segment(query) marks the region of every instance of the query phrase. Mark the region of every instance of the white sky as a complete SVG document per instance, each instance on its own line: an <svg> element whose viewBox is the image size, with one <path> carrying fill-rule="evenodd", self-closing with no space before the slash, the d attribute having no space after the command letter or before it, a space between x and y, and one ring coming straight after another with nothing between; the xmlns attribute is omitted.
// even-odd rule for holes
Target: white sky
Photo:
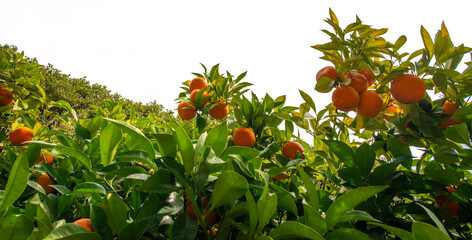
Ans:
<svg viewBox="0 0 472 240"><path fill-rule="evenodd" d="M314 90L316 72L329 63L319 59L321 53L309 47L329 40L321 29L332 29L323 20L329 16L328 12L329 6L335 12L343 28L355 20L356 13L366 23L376 28L390 28L385 38L393 43L402 33L409 38L403 50L410 52L423 47L420 35L421 24L434 36L444 19L455 45L463 43L467 46L472 46L472 33L469 19L472 0L446 1L368 1L264 0L240 0L236 1L216 0L133 1L61 0L7 0L1 2L2 10L0 17L0 44L14 44L29 57L36 57L41 64L51 63L64 73L76 77L86 76L90 82L105 85L113 92L136 101L146 102L155 100L168 109L175 109L177 105L174 101L180 91L181 82L193 78L192 72L202 72L201 63L209 67L220 62L220 69L230 71L234 76L248 70L245 80L255 84L250 88L261 98L267 92L274 98L281 95L287 95L287 104L297 106L303 101L299 94L298 88L313 96L319 110L330 102L331 94L320 94Z"/></svg>

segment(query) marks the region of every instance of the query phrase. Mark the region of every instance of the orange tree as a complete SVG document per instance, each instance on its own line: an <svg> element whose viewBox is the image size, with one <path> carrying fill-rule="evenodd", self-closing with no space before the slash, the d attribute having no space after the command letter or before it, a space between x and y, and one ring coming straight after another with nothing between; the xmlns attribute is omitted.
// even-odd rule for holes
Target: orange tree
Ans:
<svg viewBox="0 0 472 240"><path fill-rule="evenodd" d="M0 185L0 231L6 239L326 239L468 239L471 235L471 187L470 183L471 109L469 100L472 75L469 65L461 72L456 70L465 54L472 50L462 45L454 47L444 24L433 40L425 29L421 28L424 48L410 54L399 52L407 37L401 36L393 44L381 37L388 29L375 29L358 19L343 29L332 10L326 21L334 31L323 30L330 38L330 42L312 46L323 53L322 59L330 61L329 69L321 66L314 85L319 94L332 94L333 103L320 110L306 90L299 90L303 101L298 107L285 106L285 95L274 99L267 94L261 99L254 94L245 95L251 83L242 82L245 72L235 78L230 73L220 74L218 64L202 74L194 73L197 82L186 81L177 101L190 104L179 109L196 112L194 118L169 117L167 122L151 117L145 118L123 112L125 101L107 100L102 106L91 106L90 114L81 119L67 101L58 101L47 104L66 110L58 117L65 126L59 129L42 127L37 122L42 105L29 109L24 103L40 101L46 97L23 94L31 84L24 84L34 70L15 73L15 61L21 61L22 55L13 57L3 50L0 63L3 84L18 97L12 105L1 107L4 150L1 154L2 174ZM22 124L34 129L33 140L17 146L8 142L9 131ZM422 99L406 100L394 92L399 82L402 89L417 94ZM221 104L228 104L221 117L213 117L210 112ZM345 89L359 101L353 103L338 89ZM53 155L53 162L38 161L40 154ZM301 138L296 130L308 132L314 141ZM338 102L349 103L349 108L340 108ZM410 82L417 82L420 87L409 87ZM391 111L392 104L403 111Z"/></svg>

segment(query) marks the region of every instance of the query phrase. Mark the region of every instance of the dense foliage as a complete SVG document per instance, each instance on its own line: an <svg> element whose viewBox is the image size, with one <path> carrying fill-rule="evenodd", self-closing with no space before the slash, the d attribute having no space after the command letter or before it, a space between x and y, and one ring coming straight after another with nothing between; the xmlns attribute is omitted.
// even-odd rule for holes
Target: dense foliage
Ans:
<svg viewBox="0 0 472 240"><path fill-rule="evenodd" d="M469 61L462 72L457 70L463 59L472 49L463 45L454 46L444 23L433 39L423 26L420 30L424 47L412 53L401 52L407 36L401 36L393 42L384 39L385 28L377 29L365 24L358 18L343 29L331 9L327 21L332 30L321 30L330 36L329 42L312 46L329 62L329 69L322 65L313 86L301 86L300 94L305 101L298 106L285 106L286 96L271 97L268 93L262 98L248 92L251 83L243 82L246 72L234 77L230 72L220 73L219 64L195 74L193 81L184 82L178 98L178 118L154 103L140 107L97 85L89 85L85 79L73 79L50 66L44 67L8 46L0 50L0 89L0 99L2 151L0 155L0 233L4 239L404 239L472 239L472 174L472 105L470 101L472 90L472 65ZM316 107L314 97L305 92L314 87L319 94L332 94L333 103L320 110ZM308 132L314 141L300 139L296 130ZM88 98L101 99L99 107L90 102ZM61 124L48 124L46 120L57 120Z"/></svg>

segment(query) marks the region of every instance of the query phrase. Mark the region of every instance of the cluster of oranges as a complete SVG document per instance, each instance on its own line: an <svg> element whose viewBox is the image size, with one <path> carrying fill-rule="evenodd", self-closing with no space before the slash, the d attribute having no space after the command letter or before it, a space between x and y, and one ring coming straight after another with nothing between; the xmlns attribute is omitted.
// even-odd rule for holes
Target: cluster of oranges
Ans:
<svg viewBox="0 0 472 240"><path fill-rule="evenodd" d="M333 91L332 98L332 102L336 109L347 112L357 110L357 113L368 118L372 118L378 115L383 110L383 99L378 93L372 90L367 89L374 84L374 79L373 74L368 70L364 69L358 72L349 72L343 77L340 85ZM411 74L402 74L394 79L391 84L391 92L392 96L397 102L405 104L413 104L419 102L425 97L426 91L426 85L418 76ZM326 77L333 80L338 80L338 71L333 66L328 66L321 69L316 76L317 82L321 77ZM402 110L392 104L386 108L394 113ZM391 115L386 115L387 119ZM345 85L342 83L349 83Z"/></svg>
<svg viewBox="0 0 472 240"><path fill-rule="evenodd" d="M448 101L447 100L443 106L443 109L445 114L451 116L456 112L457 108L452 102ZM450 117L448 117L448 118L438 124L438 128L443 129L445 129L450 126L455 125L460 123Z"/></svg>
<svg viewBox="0 0 472 240"><path fill-rule="evenodd" d="M208 94L205 89L207 89L208 85L204 78L196 77L190 82L189 86L190 94L190 99L194 102L192 103L183 101L179 103L177 110L180 117L184 120L190 120L194 118L197 113L197 109L201 109L203 107L208 103L209 99ZM222 119L226 117L229 113L228 104L218 101L211 103L215 105L209 111L210 116L217 120ZM204 99L202 103L197 103L197 96L200 95L199 100Z"/></svg>

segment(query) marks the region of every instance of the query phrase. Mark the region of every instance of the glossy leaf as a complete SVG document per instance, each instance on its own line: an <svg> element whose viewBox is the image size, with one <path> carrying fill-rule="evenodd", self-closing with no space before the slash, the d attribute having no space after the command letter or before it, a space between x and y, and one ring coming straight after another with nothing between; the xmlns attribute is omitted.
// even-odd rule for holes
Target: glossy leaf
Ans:
<svg viewBox="0 0 472 240"><path fill-rule="evenodd" d="M137 189L140 191L148 192L153 193L166 193L168 194L175 191L179 189L175 184L171 175L169 171L165 169L161 169L156 172L148 179L140 185Z"/></svg>
<svg viewBox="0 0 472 240"><path fill-rule="evenodd" d="M223 152L227 145L228 141L228 131L226 123L222 123L210 130L205 140L203 149L205 149L210 146L213 150L216 156L220 156Z"/></svg>
<svg viewBox="0 0 472 240"><path fill-rule="evenodd" d="M359 170L364 178L368 177L374 165L376 156L375 152L368 144L364 143L356 150L355 155L355 160L356 166Z"/></svg>
<svg viewBox="0 0 472 240"><path fill-rule="evenodd" d="M371 238L366 234L358 230L351 228L338 228L330 232L326 235L326 240L338 240L342 239L359 240L371 240Z"/></svg>
<svg viewBox="0 0 472 240"><path fill-rule="evenodd" d="M246 179L238 173L231 171L224 171L219 175L217 181L216 179L215 185L211 199L211 206L213 209L223 205L228 204L238 199L244 195L248 189L248 183Z"/></svg>
<svg viewBox="0 0 472 240"><path fill-rule="evenodd" d="M105 195L106 193L106 189L101 185L97 183L93 182L83 182L79 184L78 184L71 193L68 194L73 195L77 195L96 194L100 194Z"/></svg>
<svg viewBox="0 0 472 240"><path fill-rule="evenodd" d="M347 144L340 141L332 140L323 140L324 143L328 146L330 151L331 151L348 167L355 167L355 156L354 152Z"/></svg>
<svg viewBox="0 0 472 240"><path fill-rule="evenodd" d="M122 135L121 131L116 125L112 124L107 124L107 126L103 129L101 134L100 137L100 154L102 163L104 166L108 166L114 158L118 146L122 139Z"/></svg>
<svg viewBox="0 0 472 240"><path fill-rule="evenodd" d="M91 161L87 156L86 154L81 151L77 149L65 146L56 146L54 149L60 153L65 154L76 159L85 166L88 170L92 170L92 165Z"/></svg>
<svg viewBox="0 0 472 240"><path fill-rule="evenodd" d="M156 138L159 151L162 157L175 158L177 151L177 146L173 136L169 134L157 134L153 136Z"/></svg>
<svg viewBox="0 0 472 240"><path fill-rule="evenodd" d="M82 227L76 224L71 223L67 223L67 224L62 225L50 232L43 240L49 240L70 239L77 239L84 240L88 239L93 240L98 240L102 239L100 235L94 232L88 232Z"/></svg>
<svg viewBox="0 0 472 240"><path fill-rule="evenodd" d="M173 239L190 240L196 239L195 238L198 230L198 226L197 221L191 218L185 214L181 214L176 220L173 225L172 231L172 235Z"/></svg>
<svg viewBox="0 0 472 240"><path fill-rule="evenodd" d="M151 142L150 141L139 129L128 123L108 118L103 118L106 120L115 125L128 135L136 144L138 146L147 152L151 158L155 159L155 150Z"/></svg>
<svg viewBox="0 0 472 240"><path fill-rule="evenodd" d="M271 230L269 236L276 240L277 239L305 239L322 240L324 239L322 235L313 229L301 223L294 221L286 221L281 224L277 227Z"/></svg>
<svg viewBox="0 0 472 240"><path fill-rule="evenodd" d="M318 210L319 206L319 195L314 183L312 179L302 168L297 165L296 166L297 170L305 186L309 200L308 202L314 209Z"/></svg>
<svg viewBox="0 0 472 240"><path fill-rule="evenodd" d="M103 201L101 206L105 212L107 216L108 223L114 233L120 234L123 229L128 225L127 220L128 219L127 208L126 203L115 194L108 193Z"/></svg>
<svg viewBox="0 0 472 240"><path fill-rule="evenodd" d="M444 240L451 239L449 236L439 229L429 224L421 222L413 222L412 226L412 230L415 240Z"/></svg>
<svg viewBox="0 0 472 240"><path fill-rule="evenodd" d="M11 206L21 195L25 189L27 185L30 173L28 160L25 152L19 155L16 159L13 165L9 175L0 205L0 212L1 212Z"/></svg>
<svg viewBox="0 0 472 240"><path fill-rule="evenodd" d="M35 226L33 222L25 215L21 214L13 215L13 214L7 216L0 220L0 227L1 239L18 240L22 240L27 239L32 233Z"/></svg>
<svg viewBox="0 0 472 240"><path fill-rule="evenodd" d="M327 227L325 219L319 214L318 210L315 210L312 206L307 204L303 204L304 214L304 224L312 228L321 234L325 234L327 231Z"/></svg>
<svg viewBox="0 0 472 240"><path fill-rule="evenodd" d="M195 151L192 142L190 138L184 130L174 121L173 123L174 131L173 135L176 143L177 143L181 157L182 157L183 164L185 171L185 172L188 176L192 171L195 164Z"/></svg>
<svg viewBox="0 0 472 240"><path fill-rule="evenodd" d="M415 239L412 233L400 228L394 227L387 225L375 222L370 222L367 224L378 226L383 228L388 231L392 233L396 236L403 240L413 240Z"/></svg>
<svg viewBox="0 0 472 240"><path fill-rule="evenodd" d="M338 197L331 205L328 209L326 213L326 220L328 228L330 228L336 224L347 212L351 210L360 203L364 201L389 187L390 186L370 186L368 187L362 187L351 190Z"/></svg>

